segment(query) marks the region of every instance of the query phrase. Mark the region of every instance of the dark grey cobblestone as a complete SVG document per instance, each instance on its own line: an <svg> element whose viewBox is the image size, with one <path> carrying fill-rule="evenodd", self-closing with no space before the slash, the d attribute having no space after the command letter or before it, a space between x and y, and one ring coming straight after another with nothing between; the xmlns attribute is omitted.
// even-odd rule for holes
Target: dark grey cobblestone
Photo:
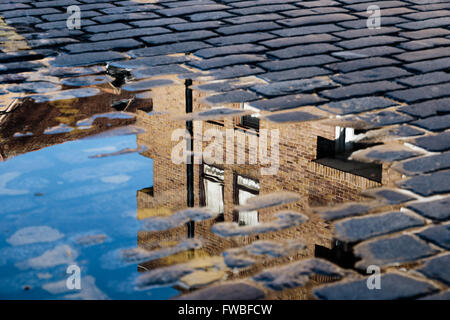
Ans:
<svg viewBox="0 0 450 320"><path fill-rule="evenodd" d="M337 61L338 60L328 55L316 55L314 56L302 57L290 59L270 61L261 63L258 65L270 71L274 71L287 70L292 68L303 67L318 65L324 65L324 64Z"/></svg>
<svg viewBox="0 0 450 320"><path fill-rule="evenodd" d="M133 57L146 57L159 55L180 53L183 52L193 52L200 49L206 48L210 48L211 46L203 42L197 41L186 41L186 42L170 44L168 45L155 46L147 47L130 51L129 55Z"/></svg>
<svg viewBox="0 0 450 320"><path fill-rule="evenodd" d="M405 174L409 175L413 175L432 172L436 171L450 168L450 152L445 153L417 158L399 163L394 166L395 169Z"/></svg>
<svg viewBox="0 0 450 320"><path fill-rule="evenodd" d="M72 53L78 53L92 51L96 51L119 50L123 50L130 49L138 47L142 45L142 43L133 39L119 39L117 40L99 41L92 44L80 43L74 44L70 44L64 47L64 49Z"/></svg>
<svg viewBox="0 0 450 320"><path fill-rule="evenodd" d="M450 254L447 254L428 260L422 268L417 270L424 274L430 278L435 279L444 283L447 285L450 285L450 268L447 267L450 265Z"/></svg>
<svg viewBox="0 0 450 320"><path fill-rule="evenodd" d="M399 204L407 202L414 200L416 200L416 198L410 195L406 194L398 189L380 188L376 188L378 189L370 189L362 193L367 196L373 197L386 203L391 205L395 204Z"/></svg>
<svg viewBox="0 0 450 320"><path fill-rule="evenodd" d="M256 108L261 110L274 111L285 109L297 108L298 107L317 104L325 101L325 99L320 98L315 95L307 94L303 94L299 95L290 95L269 99L256 101L249 104Z"/></svg>
<svg viewBox="0 0 450 320"><path fill-rule="evenodd" d="M263 70L252 65L236 65L234 66L230 66L222 68L218 68L209 70L209 74L215 78L216 79L230 79L240 77L244 77L248 76L255 75L265 72Z"/></svg>
<svg viewBox="0 0 450 320"><path fill-rule="evenodd" d="M278 268L271 269L264 271L253 278L256 282L264 284L267 287L274 290L282 290L288 288L293 288L305 285L314 274L331 276L336 278L336 280L342 278L344 272L332 264L322 259L310 259L306 260L303 260Z"/></svg>
<svg viewBox="0 0 450 320"><path fill-rule="evenodd" d="M395 78L399 78L405 76L411 75L412 74L400 68L394 67L381 67L360 71L356 71L332 77L334 81L344 84L351 84L364 82L375 81L390 79Z"/></svg>
<svg viewBox="0 0 450 320"><path fill-rule="evenodd" d="M324 44L311 44L299 46L295 46L284 49L273 51L268 52L269 55L280 59L291 58L309 55L327 53L333 51L337 51L338 49L337 47L330 44L322 43Z"/></svg>
<svg viewBox="0 0 450 320"><path fill-rule="evenodd" d="M393 54L398 53L404 52L404 50L396 47L386 46L377 46L375 47L371 47L353 50L340 51L332 53L334 56L339 57L346 60L358 59L363 58L367 59L371 57L388 56Z"/></svg>
<svg viewBox="0 0 450 320"><path fill-rule="evenodd" d="M322 24L324 25L312 26L308 26L292 28L284 28L280 30L273 31L272 33L282 37L289 37L305 35L314 34L318 34L334 32L341 31L345 30L345 29L333 24Z"/></svg>
<svg viewBox="0 0 450 320"><path fill-rule="evenodd" d="M194 67L204 70L223 67L225 66L241 64L259 62L264 61L267 59L260 55L241 54L239 55L228 55L224 57L219 57L201 60L197 61L197 60L189 62L188 64Z"/></svg>
<svg viewBox="0 0 450 320"><path fill-rule="evenodd" d="M409 179L405 181L399 182L398 185L406 189L410 190L423 196L429 196L446 193L450 192L450 185L446 179L450 179L450 170L445 170L438 172L429 174L415 177Z"/></svg>
<svg viewBox="0 0 450 320"><path fill-rule="evenodd" d="M155 76L177 74L181 75L182 74L188 73L188 70L187 70L182 67L178 65L173 65L169 64L169 65L154 66L149 68L141 68L134 70L131 72L135 79L143 79L153 77Z"/></svg>
<svg viewBox="0 0 450 320"><path fill-rule="evenodd" d="M408 77L401 79L398 80L399 83L405 84L410 86L415 87L423 86L433 84L448 82L450 81L450 74L443 72L439 71L437 72L429 73Z"/></svg>
<svg viewBox="0 0 450 320"><path fill-rule="evenodd" d="M161 35L151 36L140 38L146 43L154 45L171 43L176 42L189 41L196 40L200 40L213 37L216 35L214 32L206 30L197 30L190 32L183 32L175 33L169 36L167 35Z"/></svg>
<svg viewBox="0 0 450 320"><path fill-rule="evenodd" d="M444 28L429 28L431 29L426 29L422 30L414 31L403 32L399 34L402 37L404 37L416 40L430 38L438 36L445 36L450 35L450 31Z"/></svg>
<svg viewBox="0 0 450 320"><path fill-rule="evenodd" d="M401 30L401 29L393 27L384 27L386 28L374 29L353 29L334 33L334 35L348 40L356 38L372 36L383 35L392 33L396 33Z"/></svg>
<svg viewBox="0 0 450 320"><path fill-rule="evenodd" d="M450 58L446 57L447 58L436 59L419 62L417 62L405 65L405 67L416 71L424 72L428 72L448 69L450 66Z"/></svg>
<svg viewBox="0 0 450 320"><path fill-rule="evenodd" d="M441 225L430 227L424 230L417 234L419 237L423 239L431 242L447 250L450 250L450 224L445 224L447 225Z"/></svg>
<svg viewBox="0 0 450 320"><path fill-rule="evenodd" d="M316 78L312 79L307 79L287 81L278 82L274 82L266 85L257 85L251 88L255 91L266 96L279 96L286 95L298 92L309 92L319 88L323 89L324 88L332 87L334 86L333 82L327 79L323 78Z"/></svg>
<svg viewBox="0 0 450 320"><path fill-rule="evenodd" d="M450 132L443 132L435 135L431 135L419 138L415 140L414 144L426 150L433 152L442 152L450 150Z"/></svg>
<svg viewBox="0 0 450 320"><path fill-rule="evenodd" d="M236 91L231 91L221 94L210 96L205 99L205 100L214 105L220 104L222 105L226 103L234 103L247 102L255 100L259 97L255 94L251 92L243 90L234 90Z"/></svg>
<svg viewBox="0 0 450 320"><path fill-rule="evenodd" d="M385 81L378 81L376 82L364 83L360 83L354 84L347 86L329 90L322 91L321 93L324 97L332 99L341 99L353 97L363 96L367 96L382 93L391 90L400 89L404 87L393 82Z"/></svg>
<svg viewBox="0 0 450 320"><path fill-rule="evenodd" d="M263 45L270 48L279 48L291 46L296 45L313 43L320 42L331 42L339 39L328 34L313 34L315 35L295 36L297 37L278 38L262 42L260 43Z"/></svg>
<svg viewBox="0 0 450 320"><path fill-rule="evenodd" d="M342 299L355 300L380 300L403 299L408 299L421 297L439 291L436 287L426 282L398 274L389 273L381 276L382 290L367 290L367 280L365 279L339 283L322 287L314 290L314 293L317 298L325 300L338 300Z"/></svg>
<svg viewBox="0 0 450 320"><path fill-rule="evenodd" d="M400 236L378 239L367 241L357 245L354 250L356 255L363 259L356 264L356 266L361 269L366 269L367 266L372 265L385 266L394 264L414 261L431 256L437 253L438 251L422 240L410 235L400 235Z"/></svg>
<svg viewBox="0 0 450 320"><path fill-rule="evenodd" d="M237 44L250 43L255 43L259 41L275 38L275 36L269 33L259 32L252 33L244 33L237 35L218 37L206 40L206 42L216 46L220 46Z"/></svg>
<svg viewBox="0 0 450 320"><path fill-rule="evenodd" d="M390 107L396 104L394 101L381 97L364 97L362 98L356 98L335 102L331 102L324 105L320 106L320 108L326 111L342 115L346 114L357 113Z"/></svg>
<svg viewBox="0 0 450 320"><path fill-rule="evenodd" d="M243 32L248 33L252 32L261 31L274 30L279 28L279 25L273 22L267 21L268 22L263 22L249 23L240 25L228 26L221 27L216 29L216 32L225 35L231 35L238 34Z"/></svg>
<svg viewBox="0 0 450 320"><path fill-rule="evenodd" d="M178 299L182 300L257 300L261 299L265 297L264 291L259 288L249 284L245 283L241 283L237 283L229 284L224 284L199 290L189 294L183 296Z"/></svg>
<svg viewBox="0 0 450 320"><path fill-rule="evenodd" d="M444 197L444 198L436 200L424 202L420 202L409 204L408 208L415 211L424 216L431 219L436 220L444 221L450 219L450 197Z"/></svg>
<svg viewBox="0 0 450 320"><path fill-rule="evenodd" d="M336 233L336 238L344 242L356 242L374 237L391 233L414 227L421 226L425 224L424 220L410 214L402 212L388 212L390 213L377 214L343 220L335 223Z"/></svg>
<svg viewBox="0 0 450 320"><path fill-rule="evenodd" d="M70 54L64 54L57 57L50 63L56 67L65 67L74 66L89 65L107 62L110 61L117 60L125 58L124 54L119 53L115 52L106 51L101 53L97 52L92 53Z"/></svg>
<svg viewBox="0 0 450 320"><path fill-rule="evenodd" d="M233 54L257 53L267 50L264 47L253 44L240 44L238 45L234 45L218 47L212 48L202 49L195 52L195 55L204 58L211 58L219 56L223 56Z"/></svg>
<svg viewBox="0 0 450 320"><path fill-rule="evenodd" d="M438 58L448 56L448 52L447 48L443 47L444 48L439 48L426 50L422 50L404 53L395 56L396 59L398 59L409 62L421 60L426 60Z"/></svg>
<svg viewBox="0 0 450 320"><path fill-rule="evenodd" d="M111 15L113 14L98 16L91 19L99 23L110 23L120 21L130 21L143 20L150 19L159 18L159 16L151 12L140 12L142 13L136 12L138 13L131 13L119 14Z"/></svg>
<svg viewBox="0 0 450 320"><path fill-rule="evenodd" d="M377 46L395 43L400 42L405 40L404 38L389 36L384 36L386 35L382 36L375 36L367 37L362 40L361 39L357 39L342 41L337 43L337 45L347 49L355 49L365 47Z"/></svg>
<svg viewBox="0 0 450 320"><path fill-rule="evenodd" d="M431 100L416 104L405 106L398 109L399 111L404 112L410 115L422 118L436 115L440 113L446 113L450 112L450 98L439 99ZM411 78L406 78L405 81L410 82ZM424 77L423 75L418 77Z"/></svg>
<svg viewBox="0 0 450 320"><path fill-rule="evenodd" d="M327 67L333 70L343 72L349 72L364 69L397 64L399 63L397 61L389 58L379 57L372 58L368 58L355 60L327 65Z"/></svg>
<svg viewBox="0 0 450 320"><path fill-rule="evenodd" d="M412 122L411 124L424 128L430 131L441 131L446 129L450 127L450 115L447 115L443 116L436 116Z"/></svg>
<svg viewBox="0 0 450 320"><path fill-rule="evenodd" d="M307 112L299 111L292 111L288 112L274 113L263 117L263 119L273 122L278 123L285 123L294 122L296 123L306 121L318 120L324 118L324 116L321 116Z"/></svg>
<svg viewBox="0 0 450 320"><path fill-rule="evenodd" d="M364 151L358 151L352 154L353 159L369 160L370 162L381 163L387 163L407 159L421 155L423 153L407 148L400 148L397 150L391 150L387 149L383 147L375 147L363 150Z"/></svg>
<svg viewBox="0 0 450 320"><path fill-rule="evenodd" d="M450 95L450 83L446 83L438 86L434 85L428 86L424 86L419 88L409 89L391 92L388 93L388 96L392 97L392 98L410 103L422 100L426 100L431 99L445 97ZM394 87L392 89L396 90Z"/></svg>
<svg viewBox="0 0 450 320"><path fill-rule="evenodd" d="M439 46L443 46L448 45L450 44L450 39L442 38L432 38L430 39L425 39L414 41L406 42L399 45L402 48L409 50L416 50L432 48Z"/></svg>
<svg viewBox="0 0 450 320"><path fill-rule="evenodd" d="M97 43L100 41L112 40L117 39L126 39L131 37L135 38L135 37L155 35L158 34L167 34L171 31L162 27L149 27L147 28L143 28L128 30L123 30L115 31L104 33L98 33L90 37L89 40L94 41Z"/></svg>
<svg viewBox="0 0 450 320"><path fill-rule="evenodd" d="M276 72L269 72L262 75L261 74L261 78L270 81L278 81L291 80L309 78L313 78L311 77L326 75L331 73L330 71L319 67L304 67L302 68L292 69Z"/></svg>
<svg viewBox="0 0 450 320"><path fill-rule="evenodd" d="M295 27L305 25L331 23L335 23L343 21L358 19L351 15L343 13L336 13L334 14L329 14L317 15L305 16L298 18L280 20L279 23L286 26L291 27Z"/></svg>
<svg viewBox="0 0 450 320"><path fill-rule="evenodd" d="M423 298L420 299L425 300L450 300L450 290L448 290L441 293L434 294L427 296Z"/></svg>
<svg viewBox="0 0 450 320"><path fill-rule="evenodd" d="M321 212L320 213L321 217L325 219L326 220L335 220L351 216L361 215L366 213L371 209L370 205L355 203L351 203L349 204L343 205L342 207L334 209L328 209Z"/></svg>

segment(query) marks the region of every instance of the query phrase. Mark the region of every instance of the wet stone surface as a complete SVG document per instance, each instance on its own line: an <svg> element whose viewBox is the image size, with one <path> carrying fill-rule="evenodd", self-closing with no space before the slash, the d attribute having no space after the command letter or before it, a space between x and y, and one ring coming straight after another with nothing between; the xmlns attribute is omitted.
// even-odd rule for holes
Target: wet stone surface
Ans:
<svg viewBox="0 0 450 320"><path fill-rule="evenodd" d="M416 199L417 198L409 194L405 194L402 190L398 189L378 188L380 189L372 189L365 192L363 194L372 197L374 197L387 203L388 204L399 204L411 201Z"/></svg>
<svg viewBox="0 0 450 320"><path fill-rule="evenodd" d="M180 300L258 300L264 298L264 291L252 285L245 283L235 283L231 284L224 284L208 288L202 289L190 294L181 297Z"/></svg>
<svg viewBox="0 0 450 320"><path fill-rule="evenodd" d="M450 225L446 224L448 225L441 225L433 227L430 227L419 233L417 235L422 238L448 250L450 247Z"/></svg>
<svg viewBox="0 0 450 320"><path fill-rule="evenodd" d="M424 224L424 220L406 213L398 212L389 212L391 213L386 213L374 215L370 215L363 217L340 221L335 224L336 232L337 233L336 238L344 242L355 242L368 239L372 237L395 232L409 228L420 226Z"/></svg>
<svg viewBox="0 0 450 320"><path fill-rule="evenodd" d="M444 221L449 219L450 215L450 210L449 206L450 202L450 197L446 197L437 200L422 202L412 203L407 207L413 210L426 217L431 219Z"/></svg>
<svg viewBox="0 0 450 320"><path fill-rule="evenodd" d="M367 280L365 279L341 283L316 289L314 293L319 299L334 300L340 299L359 300L385 300L415 298L436 292L439 290L429 283L421 281L405 276L397 274L387 274L380 277L384 287L383 290L367 290Z"/></svg>
<svg viewBox="0 0 450 320"><path fill-rule="evenodd" d="M334 220L347 217L350 216L361 215L367 213L370 208L370 206L362 204L346 204L339 208L333 209L332 210L326 209L320 212L320 214L324 219L329 220Z"/></svg>
<svg viewBox="0 0 450 320"><path fill-rule="evenodd" d="M337 267L325 261L318 259L313 259L309 260L305 260L284 266L285 267L265 271L255 276L253 279L258 282L263 284L267 287L274 290L281 290L289 288L293 288L305 285L309 280L312 275L319 275L331 277L336 280L340 279L343 275L342 271Z"/></svg>
<svg viewBox="0 0 450 320"><path fill-rule="evenodd" d="M425 265L417 270L424 274L433 279L438 280L448 285L449 285L450 281L450 271L448 267L447 267L450 261L450 254L444 254L446 255L439 256L426 261Z"/></svg>
<svg viewBox="0 0 450 320"><path fill-rule="evenodd" d="M403 173L410 175L414 175L447 169L450 167L450 152L440 154L431 156L423 157L405 161L397 164L396 169Z"/></svg>
<svg viewBox="0 0 450 320"><path fill-rule="evenodd" d="M450 178L450 170L445 170L439 172L411 178L405 181L399 182L398 185L404 188L412 191L423 196L429 196L439 194L447 193L450 191L450 187L448 183L447 184L447 179Z"/></svg>
<svg viewBox="0 0 450 320"><path fill-rule="evenodd" d="M379 239L361 243L355 247L355 253L363 259L357 263L358 268L365 269L368 265L372 265L374 264L383 266L397 263L414 261L418 259L430 256L438 252L438 251L423 241L410 235L400 235L395 237Z"/></svg>

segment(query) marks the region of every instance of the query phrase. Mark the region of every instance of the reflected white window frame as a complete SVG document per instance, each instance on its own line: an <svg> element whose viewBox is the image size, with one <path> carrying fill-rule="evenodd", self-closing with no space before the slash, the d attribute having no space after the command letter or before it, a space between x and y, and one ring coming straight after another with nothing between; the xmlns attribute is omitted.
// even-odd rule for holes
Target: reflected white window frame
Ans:
<svg viewBox="0 0 450 320"><path fill-rule="evenodd" d="M202 193L201 204L206 207L214 211L214 213L220 214L224 214L224 170L216 167L205 164L203 164L202 169L201 179ZM210 187L214 185L219 185L220 194L218 198L216 192L212 196L213 201L219 200L218 206L219 210L214 210L217 206L213 207L209 196L211 196L208 191L212 189L208 187L208 183Z"/></svg>
<svg viewBox="0 0 450 320"><path fill-rule="evenodd" d="M234 193L235 203L239 205L244 205L247 201L250 198L258 195L260 191L260 186L259 181L251 178L236 174L235 173L235 178ZM249 226L257 225L259 222L259 212L255 210L256 211L241 211L236 213L235 219L238 224L242 226L244 225Z"/></svg>
<svg viewBox="0 0 450 320"><path fill-rule="evenodd" d="M355 132L354 128L348 128L336 126L335 129L335 154L342 153L344 153L352 150L355 138Z"/></svg>

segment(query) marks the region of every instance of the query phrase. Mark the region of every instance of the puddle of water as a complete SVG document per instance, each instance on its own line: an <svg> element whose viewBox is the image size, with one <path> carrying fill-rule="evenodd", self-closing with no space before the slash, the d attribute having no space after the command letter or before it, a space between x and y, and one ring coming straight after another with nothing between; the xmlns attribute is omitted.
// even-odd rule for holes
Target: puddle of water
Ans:
<svg viewBox="0 0 450 320"><path fill-rule="evenodd" d="M129 93L107 83L100 83L80 89L72 89L21 99L2 120L0 149L4 162L0 163L1 238L0 261L2 297L25 299L39 298L78 299L166 299L219 282L247 278L267 268L294 261L324 255L317 253L317 246L331 254L332 233L329 224L309 210L310 206L353 200L358 191L377 183L365 179L342 199L339 192L328 192L325 185L340 188L331 178L324 186L312 183L320 170L303 161L306 155L298 152L298 138L307 139L313 125L302 117L281 124L264 117L265 112L243 103L225 99L223 105L211 107L208 97L219 91L222 82L182 81L175 76L164 76L156 87L144 85L135 93ZM211 138L207 132L212 130L228 143L227 131L234 135L232 163L227 161L230 151L225 144L214 150L216 163L200 164L195 160L205 158ZM82 291L73 291L66 288L66 268L74 263L82 269ZM177 147L184 149L192 164L176 163L173 156ZM80 84L106 78L98 76L89 76L85 79L76 78L74 84ZM261 82L249 79L237 83L232 81L230 87ZM184 134L191 135L193 143L190 148L183 138ZM239 163L239 151L243 143L244 163ZM273 139L279 139L280 150L274 150ZM269 174L263 170L273 166L277 171ZM251 141L257 141L257 153L252 150ZM181 129L182 135L174 138L173 133ZM84 73L77 69L73 73Z"/></svg>

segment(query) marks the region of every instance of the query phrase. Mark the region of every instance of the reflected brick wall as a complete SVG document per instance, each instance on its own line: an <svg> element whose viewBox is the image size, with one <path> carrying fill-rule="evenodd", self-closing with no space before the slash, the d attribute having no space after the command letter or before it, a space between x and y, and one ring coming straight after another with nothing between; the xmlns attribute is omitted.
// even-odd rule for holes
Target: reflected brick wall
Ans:
<svg viewBox="0 0 450 320"><path fill-rule="evenodd" d="M309 217L309 221L300 226L283 231L250 237L242 237L238 239L224 239L212 233L211 228L214 221L207 221L195 224L195 237L207 240L201 254L220 255L224 249L246 245L257 239L298 239L308 245L304 255L313 257L315 245L331 248L332 232L330 225L315 215L307 213L309 206L327 205L363 199L359 194L362 190L379 186L377 182L316 163L318 136L333 140L335 133L335 128L311 122L283 125L260 121L260 129L278 129L280 141L279 172L275 175L262 175L258 165L214 164L224 171L224 220L228 222L234 221L235 193L234 175L240 175L259 181L261 195L282 190L294 192L301 196L298 202L278 207L259 210L259 222L265 222L274 219L274 214L283 209L305 212ZM172 149L179 141L171 142L171 135L173 130L186 127L186 121L172 121L171 115L184 114L185 108L186 94L184 85L170 87L158 88L152 91L154 112L150 115L138 111L137 124L145 129L146 133L138 135L138 144L148 148L144 155L154 160L154 175L153 196L144 192L138 193L138 218L164 215L187 207L187 172L186 165L174 165L171 160ZM141 246L150 239L187 239L187 226L163 232L140 232L138 238ZM204 131L213 128L221 130L236 129L237 119L227 118L222 121L210 122L203 121L201 127L194 122L194 143L198 143ZM194 168L194 197L196 206L201 205L202 166L197 164ZM209 109L202 101L206 94L193 91L193 112ZM209 143L202 141L204 149ZM239 104L235 104L231 107L239 108ZM236 147L234 160L237 160ZM247 147L246 160L249 151Z"/></svg>

